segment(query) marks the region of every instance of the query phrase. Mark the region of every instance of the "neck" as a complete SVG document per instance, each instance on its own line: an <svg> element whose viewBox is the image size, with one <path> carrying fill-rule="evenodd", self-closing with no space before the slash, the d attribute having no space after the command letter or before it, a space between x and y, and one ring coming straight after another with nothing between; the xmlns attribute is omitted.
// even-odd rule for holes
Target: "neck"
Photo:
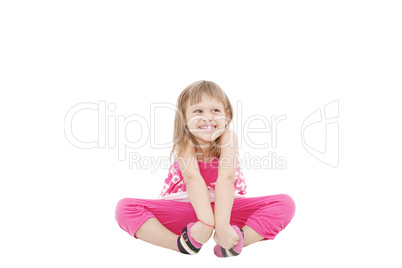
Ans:
<svg viewBox="0 0 402 268"><path fill-rule="evenodd" d="M204 159L208 159L213 157L209 152L209 151L211 147L206 147L208 148L197 148L197 152L196 152L198 156L202 156Z"/></svg>

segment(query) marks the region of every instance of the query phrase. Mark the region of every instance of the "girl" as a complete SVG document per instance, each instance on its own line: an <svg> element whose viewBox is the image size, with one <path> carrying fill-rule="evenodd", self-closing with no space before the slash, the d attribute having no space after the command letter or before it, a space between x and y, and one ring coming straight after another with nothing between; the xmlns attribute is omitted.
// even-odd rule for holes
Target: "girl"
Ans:
<svg viewBox="0 0 402 268"><path fill-rule="evenodd" d="M147 199L125 198L118 202L114 216L120 227L134 237L150 243L186 254L196 254L210 238L214 230L214 239L216 243L214 254L219 257L237 256L241 253L242 248L258 241L272 239L289 224L295 213L295 205L291 197L285 194L257 197L245 197L246 187L238 159L237 136L228 128L233 118L232 105L223 90L214 82L201 80L190 84L180 95L177 102L178 112L175 117L174 136L174 144L170 157L175 152L177 157L170 168L161 193L158 199Z"/></svg>

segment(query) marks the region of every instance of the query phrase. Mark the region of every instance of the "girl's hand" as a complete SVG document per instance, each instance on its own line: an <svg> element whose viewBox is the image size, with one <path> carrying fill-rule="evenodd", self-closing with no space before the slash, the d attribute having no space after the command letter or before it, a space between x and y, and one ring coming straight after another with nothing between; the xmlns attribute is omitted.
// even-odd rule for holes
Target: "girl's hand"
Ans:
<svg viewBox="0 0 402 268"><path fill-rule="evenodd" d="M190 230L190 234L193 239L197 242L203 244L205 244L209 239L212 235L213 231L213 228L206 225L200 222L196 222L191 228Z"/></svg>
<svg viewBox="0 0 402 268"><path fill-rule="evenodd" d="M221 226L216 226L215 229L214 239L216 243L225 249L230 249L237 245L239 240L239 236L230 224L225 225Z"/></svg>

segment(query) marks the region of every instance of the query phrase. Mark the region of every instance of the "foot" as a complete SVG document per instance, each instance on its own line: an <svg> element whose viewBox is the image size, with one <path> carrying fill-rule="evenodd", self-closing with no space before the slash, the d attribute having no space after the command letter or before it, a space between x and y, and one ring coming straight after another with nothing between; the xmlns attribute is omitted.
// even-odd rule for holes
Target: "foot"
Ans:
<svg viewBox="0 0 402 268"><path fill-rule="evenodd" d="M196 223L192 222L187 225L182 231L182 235L178 237L177 242L177 250L182 253L185 254L193 255L198 253L202 246L203 245L197 242L191 237L190 232L191 227Z"/></svg>
<svg viewBox="0 0 402 268"><path fill-rule="evenodd" d="M244 233L242 229L234 225L231 225L239 236L239 240L237 245L236 245L232 248L228 250L223 248L217 244L214 248L214 254L218 257L227 257L238 256L241 252L243 247L244 239Z"/></svg>

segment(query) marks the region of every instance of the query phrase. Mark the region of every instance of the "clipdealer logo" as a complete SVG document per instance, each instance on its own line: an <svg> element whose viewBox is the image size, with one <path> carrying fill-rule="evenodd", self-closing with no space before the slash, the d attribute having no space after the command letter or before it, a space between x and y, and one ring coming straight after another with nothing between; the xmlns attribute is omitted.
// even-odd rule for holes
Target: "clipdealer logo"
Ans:
<svg viewBox="0 0 402 268"><path fill-rule="evenodd" d="M307 117L303 122L301 128L301 141L303 146L308 153L318 160L334 168L339 167L339 100L335 100L321 108L316 110Z"/></svg>
<svg viewBox="0 0 402 268"><path fill-rule="evenodd" d="M118 161L126 161L128 157L129 169L150 169L154 172L159 168L168 168L170 164L169 157L140 156L138 150L146 145L150 139L150 148L155 149L173 148L173 141L163 144L157 143L155 132L156 111L161 110L165 114L170 111L177 113L177 107L169 103L152 103L150 106L150 121L140 114L132 114L128 116L120 115L116 114L117 106L113 103L108 104L102 100L97 103L87 102L80 103L71 107L66 114L64 120L64 133L67 140L70 144L78 148L85 149L102 148L117 149ZM241 148L244 141L249 148L259 149L263 149L267 156L251 156L249 152L239 161L242 165L256 169L287 169L287 162L285 157L278 154L277 152L268 150L277 148L278 128L280 123L288 118L286 115L277 116L273 115L269 118L260 114L249 116L243 123L242 102L238 101L234 110L236 120L233 121L233 127L234 131L238 137L238 147ZM82 139L75 132L73 128L73 123L76 118L88 113L97 117L97 136L90 139L86 138ZM137 141L133 141L129 136L127 130L129 126L134 126L134 132L141 135ZM264 139L259 143L249 137L253 134L259 134ZM263 127L257 128L251 126L254 122L258 122L262 123ZM86 132L86 121L77 129Z"/></svg>

